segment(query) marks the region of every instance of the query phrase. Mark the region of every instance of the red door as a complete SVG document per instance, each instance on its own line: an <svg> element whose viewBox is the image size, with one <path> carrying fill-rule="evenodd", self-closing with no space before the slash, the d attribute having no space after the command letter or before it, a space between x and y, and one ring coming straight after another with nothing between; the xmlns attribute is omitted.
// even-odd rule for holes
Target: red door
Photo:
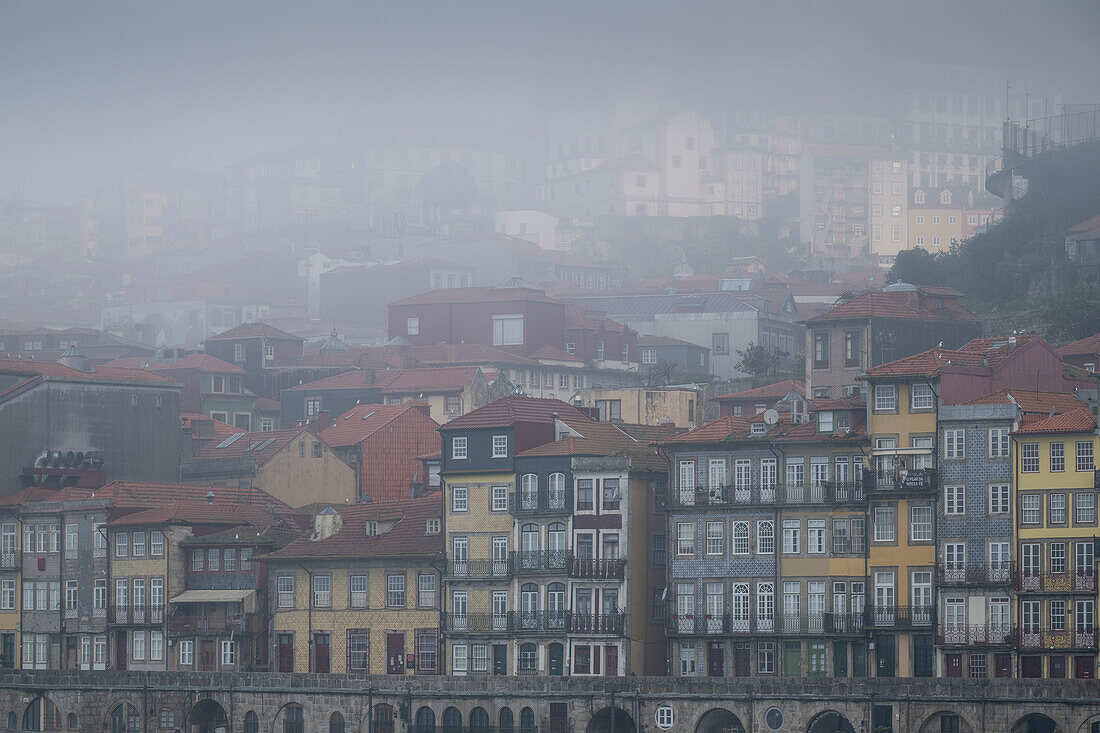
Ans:
<svg viewBox="0 0 1100 733"><path fill-rule="evenodd" d="M961 654L945 654L946 677L951 678L958 678L962 677L962 661Z"/></svg>
<svg viewBox="0 0 1100 733"><path fill-rule="evenodd" d="M123 671L127 669L128 648L127 645L127 631L118 630L116 636L115 669Z"/></svg>
<svg viewBox="0 0 1100 733"><path fill-rule="evenodd" d="M1094 659L1090 656L1079 656L1074 658L1075 677L1079 679L1092 679L1095 675Z"/></svg>
<svg viewBox="0 0 1100 733"><path fill-rule="evenodd" d="M395 633L387 634L387 640L386 644L387 652L387 674L404 674L404 659L405 639L404 634Z"/></svg>
<svg viewBox="0 0 1100 733"><path fill-rule="evenodd" d="M617 658L618 648L614 646L607 646L605 649L605 668L604 672L605 676L618 676L618 665Z"/></svg>
<svg viewBox="0 0 1100 733"><path fill-rule="evenodd" d="M314 637L314 650L315 664L314 671L318 673L330 673L330 636L326 633L317 633Z"/></svg>
<svg viewBox="0 0 1100 733"><path fill-rule="evenodd" d="M1011 654L1003 653L994 654L995 672L996 678L1010 678L1012 674Z"/></svg>
<svg viewBox="0 0 1100 733"><path fill-rule="evenodd" d="M294 643L292 634L278 634L278 648L279 672L294 672Z"/></svg>

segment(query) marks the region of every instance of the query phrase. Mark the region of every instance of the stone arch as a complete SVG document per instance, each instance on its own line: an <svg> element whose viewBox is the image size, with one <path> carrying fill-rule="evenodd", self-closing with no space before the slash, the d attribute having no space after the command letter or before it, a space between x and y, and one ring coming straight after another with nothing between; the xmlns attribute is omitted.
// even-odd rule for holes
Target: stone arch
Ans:
<svg viewBox="0 0 1100 733"><path fill-rule="evenodd" d="M25 708L23 713L21 729L25 731L59 731L65 729L64 716L52 699L44 695L40 695L29 702Z"/></svg>
<svg viewBox="0 0 1100 733"><path fill-rule="evenodd" d="M833 710L826 710L814 716L811 720L806 729L806 733L855 733L855 729L851 723L846 717L837 711Z"/></svg>
<svg viewBox="0 0 1100 733"><path fill-rule="evenodd" d="M735 714L724 708L714 708L702 715L696 725L694 733L745 733L745 727Z"/></svg>
<svg viewBox="0 0 1100 733"><path fill-rule="evenodd" d="M243 721L243 733L259 733L259 719L257 713L253 710L248 710L245 714Z"/></svg>
<svg viewBox="0 0 1100 733"><path fill-rule="evenodd" d="M105 728L110 733L137 733L141 728L141 721L138 706L129 699L118 700L108 707Z"/></svg>
<svg viewBox="0 0 1100 733"><path fill-rule="evenodd" d="M1092 715L1082 722L1079 728L1077 729L1078 733L1090 733L1092 724L1100 724L1100 715Z"/></svg>
<svg viewBox="0 0 1100 733"><path fill-rule="evenodd" d="M434 710L428 706L421 706L416 713L414 721L414 729L413 733L435 733L436 729L436 719Z"/></svg>
<svg viewBox="0 0 1100 733"><path fill-rule="evenodd" d="M197 701L190 709L186 717L188 731L194 726L198 726L200 733L215 733L227 731L229 726L228 716L223 706L211 697Z"/></svg>
<svg viewBox="0 0 1100 733"><path fill-rule="evenodd" d="M948 710L942 710L929 715L924 721L919 729L919 733L940 733L943 721L951 717L958 718L958 729L959 733L973 733L973 728L962 714Z"/></svg>
<svg viewBox="0 0 1100 733"><path fill-rule="evenodd" d="M463 719L462 714L455 706L450 706L444 710L442 718L442 727L443 733L462 733L462 725Z"/></svg>
<svg viewBox="0 0 1100 733"><path fill-rule="evenodd" d="M1039 713L1031 713L1019 719L1010 729L1011 733L1065 733L1065 729L1059 726L1055 720L1046 715Z"/></svg>
<svg viewBox="0 0 1100 733"><path fill-rule="evenodd" d="M504 706L498 712L498 729L500 733L514 733L515 727L514 715L510 707Z"/></svg>
<svg viewBox="0 0 1100 733"><path fill-rule="evenodd" d="M272 733L304 733L304 708L301 702L294 700L285 703L279 707L272 719L271 728Z"/></svg>
<svg viewBox="0 0 1100 733"><path fill-rule="evenodd" d="M329 717L328 728L328 733L345 733L345 720L343 714L338 711L333 711Z"/></svg>
<svg viewBox="0 0 1100 733"><path fill-rule="evenodd" d="M389 703L381 702L373 705L371 725L374 733L393 733L395 724L396 716L394 709Z"/></svg>
<svg viewBox="0 0 1100 733"><path fill-rule="evenodd" d="M606 707L595 713L589 721L586 728L586 733L633 733L637 733L637 727L633 719L628 712L618 707Z"/></svg>
<svg viewBox="0 0 1100 733"><path fill-rule="evenodd" d="M520 727L521 733L531 733L536 730L536 721L534 712L531 707L524 707L521 709L520 720Z"/></svg>
<svg viewBox="0 0 1100 733"><path fill-rule="evenodd" d="M491 726L490 718L487 712L484 708L478 706L473 708L470 712L468 730L472 733L489 733Z"/></svg>

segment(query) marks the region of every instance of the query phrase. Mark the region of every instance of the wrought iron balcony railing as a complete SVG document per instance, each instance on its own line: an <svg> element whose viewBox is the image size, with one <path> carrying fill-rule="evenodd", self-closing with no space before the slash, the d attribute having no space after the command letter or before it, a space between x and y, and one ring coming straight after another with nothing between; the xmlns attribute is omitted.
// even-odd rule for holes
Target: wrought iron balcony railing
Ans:
<svg viewBox="0 0 1100 733"><path fill-rule="evenodd" d="M574 578L604 579L619 580L624 579L626 563L625 559L606 559L569 557L567 560L569 577Z"/></svg>
<svg viewBox="0 0 1100 733"><path fill-rule="evenodd" d="M559 490L551 490L546 488L535 491L515 491L510 496L510 508L513 514L566 514L572 511L569 493L563 489Z"/></svg>
<svg viewBox="0 0 1100 733"><path fill-rule="evenodd" d="M936 565L936 577L937 583L945 585L954 585L969 584L973 585L1008 584L1013 581L1013 565L1010 561L1000 562L986 562L953 563L941 562Z"/></svg>
<svg viewBox="0 0 1100 733"><path fill-rule="evenodd" d="M778 614L773 616L734 616L730 614L714 615L671 615L668 621L667 629L670 634L712 635L795 634L832 634L861 633L865 625L865 614L861 612L833 613Z"/></svg>
<svg viewBox="0 0 1100 733"><path fill-rule="evenodd" d="M1034 629L1016 628L1015 633L1016 646L1021 649L1076 649L1097 650L1097 637L1095 628L1069 629Z"/></svg>
<svg viewBox="0 0 1100 733"><path fill-rule="evenodd" d="M1013 636L1012 627L1008 625L988 625L954 626L940 625L936 632L936 644L941 645L968 646L1006 646L1013 644Z"/></svg>
<svg viewBox="0 0 1100 733"><path fill-rule="evenodd" d="M1013 574L1013 583L1015 590L1026 592L1091 592L1096 590L1096 576L1091 568L1070 572L1060 573L1019 571Z"/></svg>

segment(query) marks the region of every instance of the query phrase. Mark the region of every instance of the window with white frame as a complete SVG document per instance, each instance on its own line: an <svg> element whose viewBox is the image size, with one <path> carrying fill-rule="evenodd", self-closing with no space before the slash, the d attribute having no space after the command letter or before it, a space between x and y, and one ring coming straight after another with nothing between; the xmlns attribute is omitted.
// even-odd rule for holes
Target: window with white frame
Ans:
<svg viewBox="0 0 1100 733"><path fill-rule="evenodd" d="M1077 524L1092 524L1096 522L1096 494L1093 492L1079 492L1074 495L1075 507L1075 520Z"/></svg>
<svg viewBox="0 0 1100 733"><path fill-rule="evenodd" d="M312 575L313 593L313 607L318 608L332 608L332 580L331 576L325 575Z"/></svg>
<svg viewBox="0 0 1100 733"><path fill-rule="evenodd" d="M1041 499L1040 495L1034 494L1025 494L1020 497L1021 524L1039 524L1041 521Z"/></svg>
<svg viewBox="0 0 1100 733"><path fill-rule="evenodd" d="M775 550L775 545L774 524L772 520L762 520L757 523L757 550L758 554L773 554Z"/></svg>
<svg viewBox="0 0 1100 733"><path fill-rule="evenodd" d="M684 556L693 556L695 553L695 524L692 522L682 522L677 524L677 555Z"/></svg>
<svg viewBox="0 0 1100 733"><path fill-rule="evenodd" d="M896 516L894 506L876 506L874 512L874 519L873 530L875 542L896 542Z"/></svg>
<svg viewBox="0 0 1100 733"><path fill-rule="evenodd" d="M1065 468L1065 446L1063 442L1052 442L1050 445L1050 472L1064 472Z"/></svg>
<svg viewBox="0 0 1100 733"><path fill-rule="evenodd" d="M934 397L932 389L930 385L925 383L915 383L910 386L910 411L930 410L934 408Z"/></svg>
<svg viewBox="0 0 1100 733"><path fill-rule="evenodd" d="M117 558L124 558L128 556L129 550L129 537L127 533L123 532L119 532L115 534L116 540L116 552L115 554Z"/></svg>
<svg viewBox="0 0 1100 733"><path fill-rule="evenodd" d="M657 364L657 354L656 349L648 348L641 348L641 364Z"/></svg>
<svg viewBox="0 0 1100 733"><path fill-rule="evenodd" d="M237 649L237 643L233 640L226 639L221 641L221 666L234 666L236 663Z"/></svg>
<svg viewBox="0 0 1100 733"><path fill-rule="evenodd" d="M419 317L408 317L407 322L406 335L419 335L420 321Z"/></svg>
<svg viewBox="0 0 1100 733"><path fill-rule="evenodd" d="M826 546L825 540L826 530L826 520L822 519L807 519L807 552L811 554L824 554Z"/></svg>
<svg viewBox="0 0 1100 733"><path fill-rule="evenodd" d="M947 515L961 515L965 513L966 503L965 496L967 488L963 485L946 485L944 488L944 513Z"/></svg>
<svg viewBox="0 0 1100 733"><path fill-rule="evenodd" d="M491 511L498 512L508 511L508 486L491 486Z"/></svg>
<svg viewBox="0 0 1100 733"><path fill-rule="evenodd" d="M451 486L452 502L452 512L464 512L468 511L468 488L464 486Z"/></svg>
<svg viewBox="0 0 1100 733"><path fill-rule="evenodd" d="M352 575L349 579L349 602L351 607L356 608L368 608L368 576L364 575Z"/></svg>
<svg viewBox="0 0 1100 733"><path fill-rule="evenodd" d="M522 314L493 315L493 345L522 345L524 341L524 318Z"/></svg>
<svg viewBox="0 0 1100 733"><path fill-rule="evenodd" d="M1009 433L1009 428L991 428L989 431L989 456L992 458L1001 458L1008 457L1010 448Z"/></svg>
<svg viewBox="0 0 1100 733"><path fill-rule="evenodd" d="M946 459L961 459L965 458L965 431L962 429L949 429L944 431L945 447L945 452L944 454Z"/></svg>
<svg viewBox="0 0 1100 733"><path fill-rule="evenodd" d="M451 648L452 674L462 676L468 672L467 659L468 648L466 644L454 644Z"/></svg>
<svg viewBox="0 0 1100 733"><path fill-rule="evenodd" d="M735 521L732 525L732 553L735 555L748 555L750 551L750 537L749 522L745 521Z"/></svg>
<svg viewBox="0 0 1100 733"><path fill-rule="evenodd" d="M989 514L1006 514L1010 513L1010 484L991 484L989 487Z"/></svg>
<svg viewBox="0 0 1100 733"><path fill-rule="evenodd" d="M1094 447L1092 441L1078 441L1076 444L1076 471L1093 471L1095 467L1094 464Z"/></svg>
<svg viewBox="0 0 1100 733"><path fill-rule="evenodd" d="M451 441L452 453L451 458L457 460L467 459L467 438L463 436L464 437L453 437Z"/></svg>
<svg viewBox="0 0 1100 733"><path fill-rule="evenodd" d="M1048 498L1049 520L1050 524L1065 524L1067 520L1066 493L1051 493Z"/></svg>
<svg viewBox="0 0 1100 733"><path fill-rule="evenodd" d="M508 435L494 435L492 438L492 458L506 458L508 455Z"/></svg>
<svg viewBox="0 0 1100 733"><path fill-rule="evenodd" d="M418 575L418 598L417 605L421 608L434 608L436 604L437 586L437 579L435 575L430 573L426 573Z"/></svg>
<svg viewBox="0 0 1100 733"><path fill-rule="evenodd" d="M784 554L797 554L801 552L801 524L800 520L795 519L793 520L783 520L783 550Z"/></svg>
<svg viewBox="0 0 1100 733"><path fill-rule="evenodd" d="M933 539L932 508L929 506L911 506L911 512L910 531L911 541L918 542L930 541Z"/></svg>
<svg viewBox="0 0 1100 733"><path fill-rule="evenodd" d="M706 524L706 555L719 555L723 554L724 546L724 523L720 521L708 521Z"/></svg>
<svg viewBox="0 0 1100 733"><path fill-rule="evenodd" d="M278 607L283 608L293 608L295 605L295 576L278 576L277 583Z"/></svg>
<svg viewBox="0 0 1100 733"><path fill-rule="evenodd" d="M1039 473L1039 443L1023 443L1021 446L1021 472L1026 473Z"/></svg>
<svg viewBox="0 0 1100 733"><path fill-rule="evenodd" d="M874 412L893 412L897 410L897 389L896 385L890 384L880 384L874 386Z"/></svg>
<svg viewBox="0 0 1100 733"><path fill-rule="evenodd" d="M406 576L402 574L387 575L387 606L392 607L405 607Z"/></svg>

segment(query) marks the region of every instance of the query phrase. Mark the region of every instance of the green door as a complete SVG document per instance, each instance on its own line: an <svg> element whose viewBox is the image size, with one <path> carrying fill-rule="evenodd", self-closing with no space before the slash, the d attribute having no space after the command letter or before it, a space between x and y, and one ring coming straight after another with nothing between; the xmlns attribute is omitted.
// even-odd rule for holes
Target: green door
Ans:
<svg viewBox="0 0 1100 733"><path fill-rule="evenodd" d="M789 677L801 677L801 642L785 642L784 647L784 676Z"/></svg>
<svg viewBox="0 0 1100 733"><path fill-rule="evenodd" d="M553 643L549 645L549 674L552 676L562 676L564 664L564 652L563 645L559 643Z"/></svg>

